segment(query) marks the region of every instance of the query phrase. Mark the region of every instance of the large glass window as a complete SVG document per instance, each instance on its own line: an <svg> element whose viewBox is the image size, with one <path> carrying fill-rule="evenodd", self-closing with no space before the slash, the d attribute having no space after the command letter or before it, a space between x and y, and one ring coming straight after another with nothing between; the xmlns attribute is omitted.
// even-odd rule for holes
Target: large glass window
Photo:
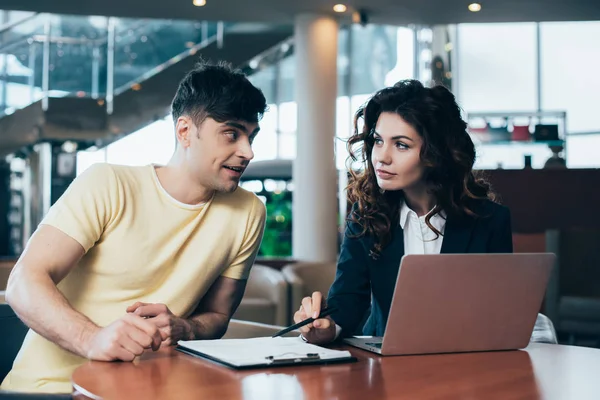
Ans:
<svg viewBox="0 0 600 400"><path fill-rule="evenodd" d="M338 97L336 107L336 133L335 146L336 168L339 170L344 170L347 157L348 157L348 153L346 149L346 143L352 132L352 112L350 108L350 102L348 96L341 96L343 97Z"/></svg>
<svg viewBox="0 0 600 400"><path fill-rule="evenodd" d="M413 29L404 27L394 29L396 30L396 56L395 64L391 70L385 75L384 86L391 86L395 83L401 80L414 78L415 76L414 65L415 67L414 58L414 40L415 34Z"/></svg>
<svg viewBox="0 0 600 400"><path fill-rule="evenodd" d="M296 143L297 121L297 104L293 101L288 101L280 104L279 107L279 157L285 159L292 159L296 157Z"/></svg>
<svg viewBox="0 0 600 400"><path fill-rule="evenodd" d="M163 165L167 163L173 154L175 149L175 139L172 118L169 116L164 119L157 121L103 148L96 151L84 151L78 152L77 159L77 174L79 174L91 165L98 162L106 162L114 164L136 166L148 165L152 163Z"/></svg>
<svg viewBox="0 0 600 400"><path fill-rule="evenodd" d="M277 159L279 135L277 133L277 127L278 109L277 105L270 103L272 104L268 104L268 109L259 123L260 125L260 131L253 143L252 147L254 154L254 161L263 160Z"/></svg>
<svg viewBox="0 0 600 400"><path fill-rule="evenodd" d="M145 165L154 163L163 165L167 163L173 154L175 149L175 140L173 124L171 116L156 122L107 146L107 154L106 158L109 163L124 165Z"/></svg>
<svg viewBox="0 0 600 400"><path fill-rule="evenodd" d="M569 132L600 132L600 120L598 116L598 110L600 103L600 75L598 71L600 64L600 46L598 42L600 35L600 22L563 22L559 23L542 23L540 27L541 56L542 108L548 110L567 110L567 127ZM577 138L574 143L581 142Z"/></svg>
<svg viewBox="0 0 600 400"><path fill-rule="evenodd" d="M463 109L469 112L482 111L535 111L537 107L537 76L536 27L535 23L512 23L510 24L462 24L458 26L458 41L457 45L458 65L458 97Z"/></svg>
<svg viewBox="0 0 600 400"><path fill-rule="evenodd" d="M399 61L397 44L398 36L398 28L396 27L377 25L352 25L351 50L351 94L361 94L372 93L384 87L389 73L396 68ZM400 60L400 62L410 61L411 66L413 62L411 56L411 60Z"/></svg>
<svg viewBox="0 0 600 400"><path fill-rule="evenodd" d="M599 134L589 135L577 135L569 136L567 140L567 166L570 168L596 168L600 167L600 157L598 154L598 150L600 147L600 132Z"/></svg>
<svg viewBox="0 0 600 400"><path fill-rule="evenodd" d="M261 129L253 144L254 158L255 161L273 159L277 157L278 136L277 131L278 106L277 108L276 65L271 65L262 68L258 71L250 76L249 79L255 86L262 90L268 105L268 109L260 122Z"/></svg>

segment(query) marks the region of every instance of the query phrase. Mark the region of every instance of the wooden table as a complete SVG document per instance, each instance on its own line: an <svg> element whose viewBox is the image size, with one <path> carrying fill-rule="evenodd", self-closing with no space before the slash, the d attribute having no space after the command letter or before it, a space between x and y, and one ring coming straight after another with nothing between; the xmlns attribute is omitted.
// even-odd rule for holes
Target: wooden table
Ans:
<svg viewBox="0 0 600 400"><path fill-rule="evenodd" d="M284 367L247 371L237 371L168 349L142 356L140 360L133 363L114 363L90 362L78 368L72 376L74 389L84 394L75 398L94 398L135 400L172 399L286 399L487 399L600 399L600 350L587 348L544 344L532 344L524 351L415 356L383 357L353 348L348 348L358 359L357 363L317 366Z"/></svg>

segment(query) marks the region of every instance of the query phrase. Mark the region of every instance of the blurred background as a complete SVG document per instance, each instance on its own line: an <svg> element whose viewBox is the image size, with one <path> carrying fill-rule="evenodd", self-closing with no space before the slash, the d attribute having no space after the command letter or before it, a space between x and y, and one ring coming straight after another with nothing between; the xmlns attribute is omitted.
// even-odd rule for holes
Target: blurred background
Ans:
<svg viewBox="0 0 600 400"><path fill-rule="evenodd" d="M401 79L415 78L427 85L443 84L455 93L478 151L476 168L485 171L503 202L512 209L515 252L553 251L560 257L544 306L565 342L600 345L600 220L597 209L600 199L600 5L594 0L557 1L530 0L519 2L503 0L480 4L451 0L406 1L360 0L342 4L312 0L303 2L264 0L257 1L175 0L168 3L149 0L82 2L74 0L40 1L4 0L0 2L0 249L4 271L9 271L42 217L77 175L97 161L129 165L165 164L176 148L169 106L179 81L199 58L229 61L247 73L253 83L262 89L270 106L254 144L255 157L243 178L242 187L256 193L265 203L269 217L257 264L270 268L267 274L304 261L324 266L335 262L347 207L344 189L347 183L345 139L351 134L353 114L375 91ZM307 84L322 83L319 73L337 76L323 87L323 96L303 89ZM311 105L316 100L330 102L331 115L320 121ZM329 62L317 63L319 44L329 45L335 55ZM264 323L288 323L289 311L275 312ZM269 307L289 307L290 297L268 299ZM322 280L298 289L307 291L332 279L325 271ZM333 27L320 30L307 21L330 21Z"/></svg>

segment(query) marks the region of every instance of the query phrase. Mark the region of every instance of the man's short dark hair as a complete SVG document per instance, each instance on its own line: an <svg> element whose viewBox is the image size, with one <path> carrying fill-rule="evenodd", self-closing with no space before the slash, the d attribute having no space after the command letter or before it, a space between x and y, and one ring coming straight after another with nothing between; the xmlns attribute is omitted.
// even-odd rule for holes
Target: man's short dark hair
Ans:
<svg viewBox="0 0 600 400"><path fill-rule="evenodd" d="M201 61L183 79L180 83L172 103L172 116L175 123L181 115L187 115L191 117L196 125L199 125L208 117L220 122L239 120L252 123L258 122L262 117L267 107L265 98L261 90L255 87L241 71L235 70L227 63L212 64Z"/></svg>

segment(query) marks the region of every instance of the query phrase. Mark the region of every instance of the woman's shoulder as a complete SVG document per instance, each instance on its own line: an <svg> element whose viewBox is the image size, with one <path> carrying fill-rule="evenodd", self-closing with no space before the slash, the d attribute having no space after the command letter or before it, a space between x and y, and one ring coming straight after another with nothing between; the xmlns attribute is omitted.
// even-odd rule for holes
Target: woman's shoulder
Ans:
<svg viewBox="0 0 600 400"><path fill-rule="evenodd" d="M363 231L364 228L361 222L361 216L359 208L358 202L354 202L346 216L346 230L353 235L355 235Z"/></svg>
<svg viewBox="0 0 600 400"><path fill-rule="evenodd" d="M474 213L476 214L478 218L486 219L496 221L502 221L506 219L510 219L510 211L508 207L491 200L487 199L476 202L473 208Z"/></svg>
<svg viewBox="0 0 600 400"><path fill-rule="evenodd" d="M368 246L372 245L374 239L372 234L367 227L367 222L357 202L352 204L351 208L347 213L345 220L346 221L345 228L345 236L351 239L363 242Z"/></svg>

